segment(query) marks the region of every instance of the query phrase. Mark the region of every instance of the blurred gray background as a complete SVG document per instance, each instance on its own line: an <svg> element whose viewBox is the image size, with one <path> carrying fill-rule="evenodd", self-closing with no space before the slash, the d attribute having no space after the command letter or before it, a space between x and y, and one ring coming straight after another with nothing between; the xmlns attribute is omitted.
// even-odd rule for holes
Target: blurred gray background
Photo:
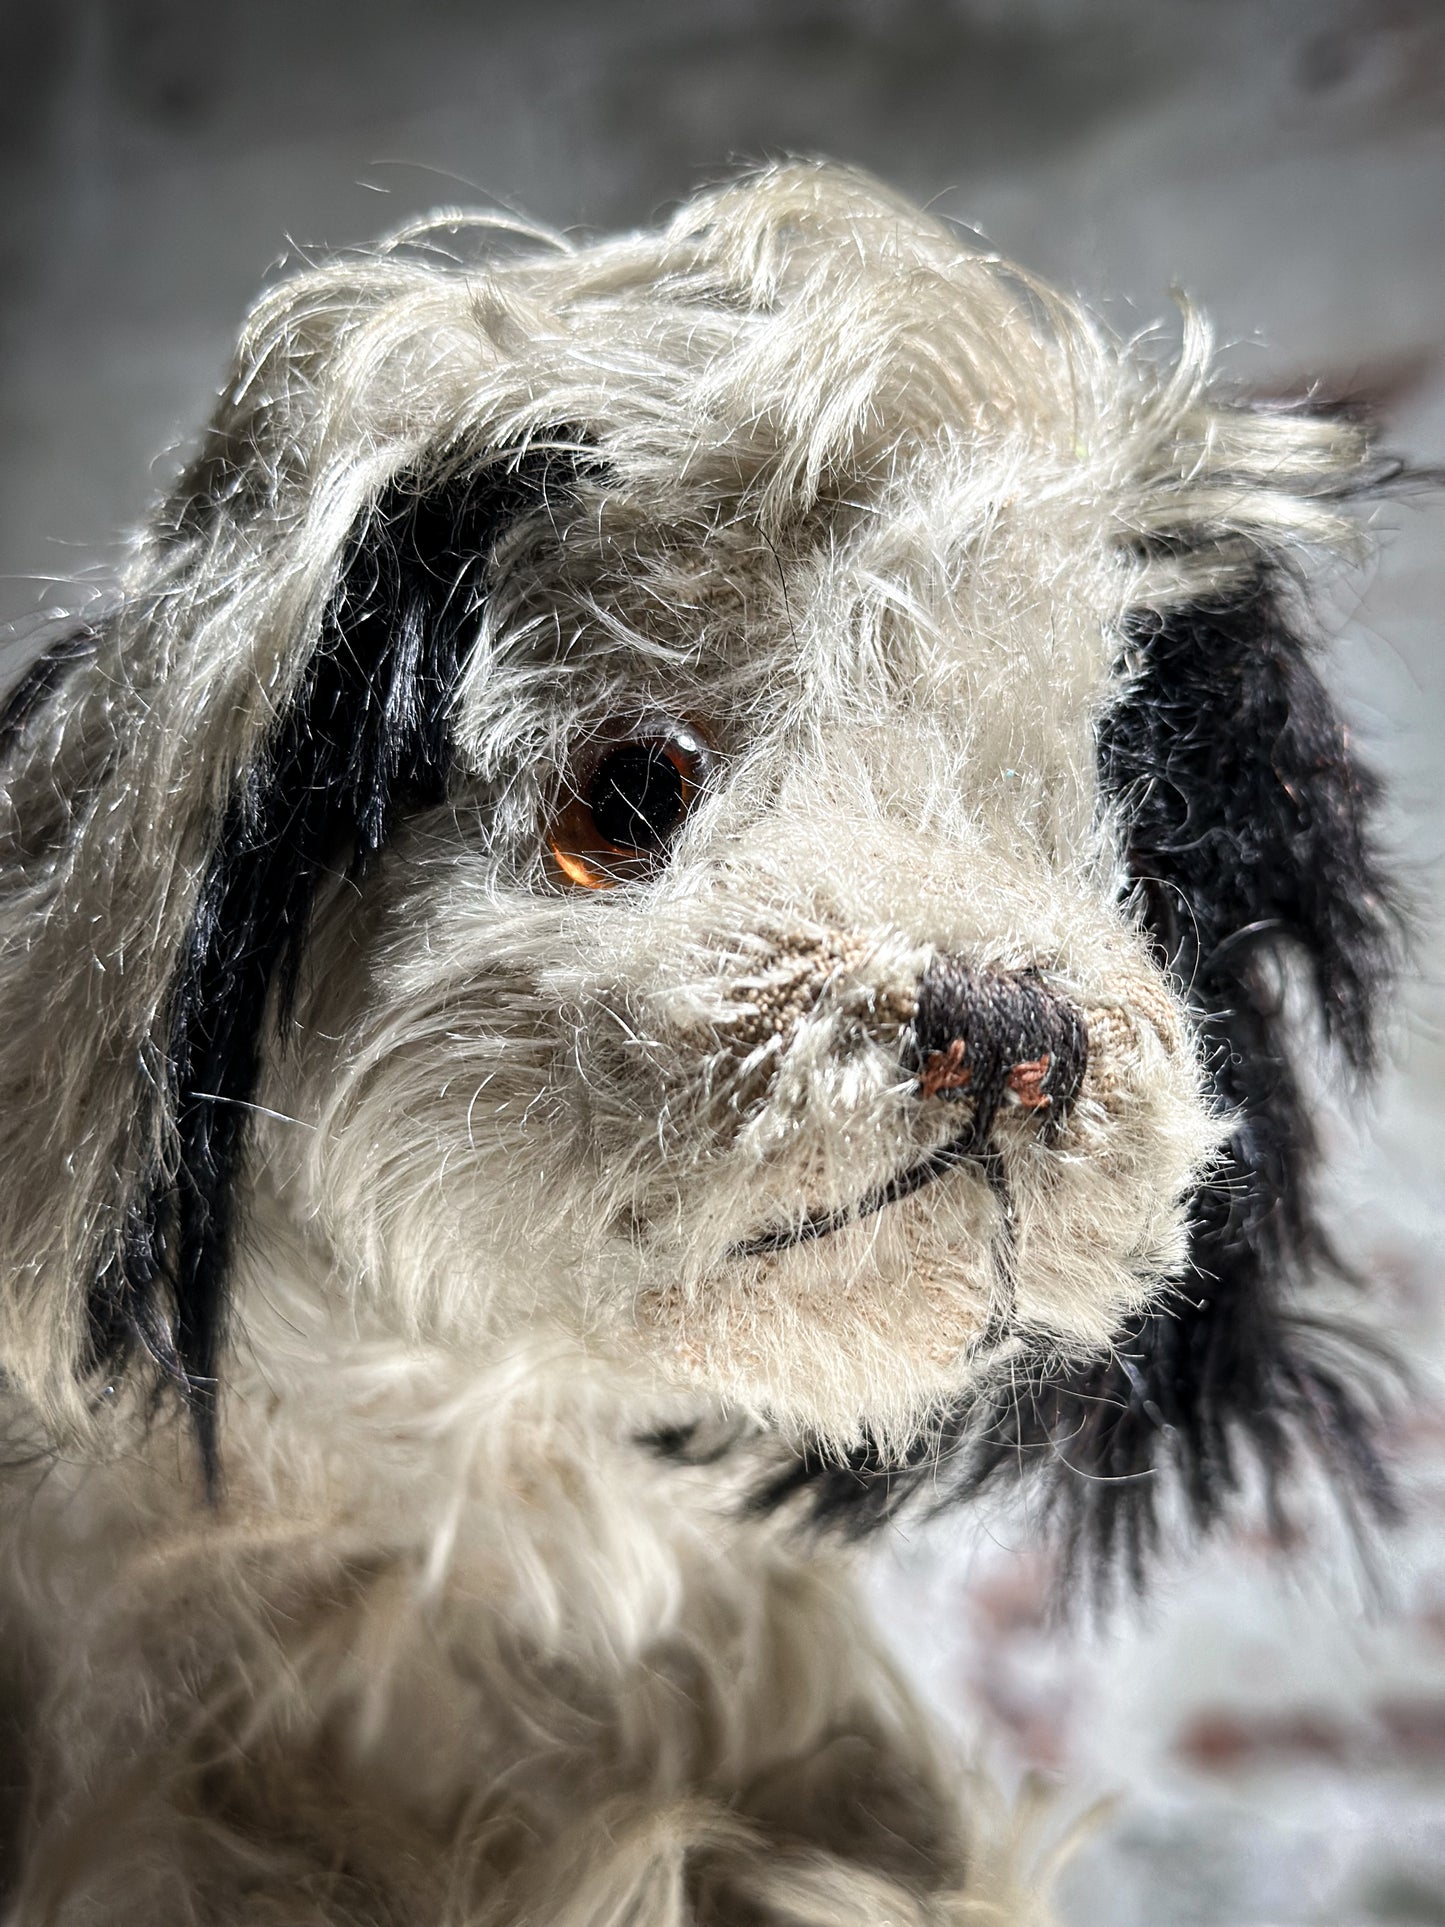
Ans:
<svg viewBox="0 0 1445 1927"><path fill-rule="evenodd" d="M1423 462L1445 463L1445 0L533 0L529 6L458 0L0 0L0 620L20 623L4 659L20 660L25 617L97 587L207 408L241 312L280 256L359 241L438 203L506 203L564 227L642 223L733 162L798 151L854 161L971 225L1033 269L1082 292L1122 331L1171 317L1171 289L1184 288L1214 317L1229 377L1262 393L1364 395L1384 409L1391 442ZM1437 904L1445 820L1445 508L1425 496L1381 513L1379 561L1332 599L1339 672L1357 731L1393 781L1393 836L1422 904L1419 952L1392 1075L1376 1105L1331 1120L1330 1207L1420 1379L1395 1441L1411 1517L1364 1568L1343 1533L1322 1527L1287 1557L1252 1523L1167 1574L1150 1604L1103 1627L1061 1635L1040 1614L1047 1565L1020 1519L897 1534L877 1561L876 1605L941 1714L1006 1785L1038 1770L1053 1790L1042 1825L1053 1836L1104 1792L1062 1889L1071 1927L1283 1927L1283 1923L1445 1923L1445 1416L1439 1251L1445 1239L1445 1050L1435 1014L1444 961Z"/></svg>

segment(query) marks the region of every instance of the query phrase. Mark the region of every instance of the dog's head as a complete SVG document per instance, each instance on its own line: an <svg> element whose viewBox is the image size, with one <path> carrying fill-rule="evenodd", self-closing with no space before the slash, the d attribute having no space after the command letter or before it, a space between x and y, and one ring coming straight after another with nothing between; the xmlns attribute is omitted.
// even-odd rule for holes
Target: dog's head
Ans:
<svg viewBox="0 0 1445 1927"><path fill-rule="evenodd" d="M1369 793L1291 619L1298 556L1345 538L1338 502L1371 481L1365 436L1350 423L1230 407L1208 395L1198 340L1169 368L1110 339L1075 308L854 175L782 168L688 204L661 232L459 263L435 236L300 274L260 303L206 445L139 549L122 604L44 659L10 705L3 1091L6 1372L58 1420L86 1416L127 1359L188 1396L210 1450L228 1295L237 1269L265 1272L264 1225L285 1221L320 1289L362 1300L389 1331L482 1357L525 1326L557 1327L657 1401L728 1405L811 1445L776 1493L810 1482L823 1505L897 1490L864 1475L969 1435L969 1478L1031 1443L1069 1437L1084 1472L1138 1471L1166 1444L1202 1479L1230 1484L1236 1418L1273 1446L1304 1416L1353 1424L1351 1395L1291 1339L1281 1297L1318 1249L1302 1187L1309 1137L1279 1014L1295 959L1346 1056L1363 1065L1391 936L1363 820Z"/></svg>

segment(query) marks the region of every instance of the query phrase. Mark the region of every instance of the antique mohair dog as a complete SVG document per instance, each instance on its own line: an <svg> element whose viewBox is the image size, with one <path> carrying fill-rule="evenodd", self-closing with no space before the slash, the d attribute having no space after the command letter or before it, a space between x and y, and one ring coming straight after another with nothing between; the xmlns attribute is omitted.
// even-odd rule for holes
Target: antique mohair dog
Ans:
<svg viewBox="0 0 1445 1927"><path fill-rule="evenodd" d="M1379 1496L1370 1406L1301 1297L1328 1252L1309 1209L1311 1009L1348 1064L1364 1070L1395 942L1360 774L1302 635L1301 572L1353 539L1345 502L1383 479L1359 424L1214 397L1197 329L1176 358L1116 341L1072 304L859 176L798 164L702 195L658 230L587 245L456 217L284 280L255 309L206 442L137 545L115 604L52 642L5 710L0 1080L6 1679L14 1741L10 1922L554 1924L987 1922L1035 1917L849 1590L841 1543L896 1510L1032 1476L1067 1547L1132 1573L1158 1536L1161 1500L1204 1525L1257 1466L1278 1498L1298 1446L1327 1446L1343 1481Z"/></svg>

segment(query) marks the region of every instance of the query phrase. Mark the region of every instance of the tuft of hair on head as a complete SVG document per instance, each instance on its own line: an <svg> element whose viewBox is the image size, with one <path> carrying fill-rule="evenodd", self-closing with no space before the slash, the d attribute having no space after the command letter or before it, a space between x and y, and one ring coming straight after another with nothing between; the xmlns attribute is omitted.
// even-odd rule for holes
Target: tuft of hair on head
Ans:
<svg viewBox="0 0 1445 1927"><path fill-rule="evenodd" d="M1168 1294L1126 1324L1107 1358L1013 1363L994 1382L934 1416L902 1459L890 1461L867 1436L842 1460L807 1450L760 1491L759 1506L800 1505L814 1522L860 1535L915 1505L934 1511L1023 1485L1059 1537L1061 1604L1143 1587L1172 1517L1205 1534L1251 1491L1261 1491L1269 1525L1282 1542L1293 1538L1292 1488L1314 1470L1354 1526L1398 1511L1380 1426L1401 1368L1375 1334L1311 1308L1311 1287L1359 1280L1321 1223L1312 1184L1319 1149L1306 1061L1321 1033L1354 1089L1377 1068L1380 1013L1402 958L1408 920L1373 827L1380 785L1358 756L1317 667L1286 494L1279 537L1241 542L1227 526L1155 525L1138 545L1173 580L1170 592L1136 606L1121 637L1118 698L1098 720L1099 786L1118 825L1132 909L1197 1022L1227 1141L1191 1202L1187 1266ZM1417 479L1400 462L1375 460L1357 420L1338 422L1335 464L1317 459L1337 424L1314 416L1300 424L1312 467L1305 482L1287 459L1296 418L1280 416L1279 489L1297 488L1313 516L1351 498L1374 497ZM1269 438L1269 419L1244 432Z"/></svg>

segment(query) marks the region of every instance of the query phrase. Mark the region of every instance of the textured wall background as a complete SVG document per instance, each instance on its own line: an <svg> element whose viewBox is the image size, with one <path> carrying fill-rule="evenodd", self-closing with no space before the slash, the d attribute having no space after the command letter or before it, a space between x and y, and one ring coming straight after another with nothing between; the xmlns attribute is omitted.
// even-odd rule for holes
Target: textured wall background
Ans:
<svg viewBox="0 0 1445 1927"><path fill-rule="evenodd" d="M801 149L856 161L966 221L1042 274L1083 290L1124 330L1164 317L1180 284L1215 317L1231 374L1258 390L1363 392L1386 407L1395 442L1423 461L1445 461L1445 7L1440 0L532 0L528 7L444 0L0 0L0 618L15 619L99 581L207 404L243 306L283 250L353 243L439 202L510 202L559 225L641 222L733 159ZM1437 1006L1445 740L1445 509L1423 501L1388 512L1378 566L1337 597L1341 664L1358 728L1394 781L1396 834L1424 906L1419 964L1394 1075L1370 1114L1331 1119L1333 1205L1346 1243L1377 1280L1375 1299L1421 1372L1421 1394L1396 1446L1414 1500L1410 1523L1362 1570L1343 1533L1321 1526L1286 1557L1253 1524L1170 1573L1147 1609L1099 1631L1061 1635L1042 1623L1045 1562L1019 1518L902 1534L879 1560L878 1605L941 1711L1006 1779L1038 1767L1058 1790L1051 1824L1114 1789L1064 1884L1074 1927L1265 1927L1265 1923L1445 1923L1445 1409L1440 1400L1445 1060Z"/></svg>

